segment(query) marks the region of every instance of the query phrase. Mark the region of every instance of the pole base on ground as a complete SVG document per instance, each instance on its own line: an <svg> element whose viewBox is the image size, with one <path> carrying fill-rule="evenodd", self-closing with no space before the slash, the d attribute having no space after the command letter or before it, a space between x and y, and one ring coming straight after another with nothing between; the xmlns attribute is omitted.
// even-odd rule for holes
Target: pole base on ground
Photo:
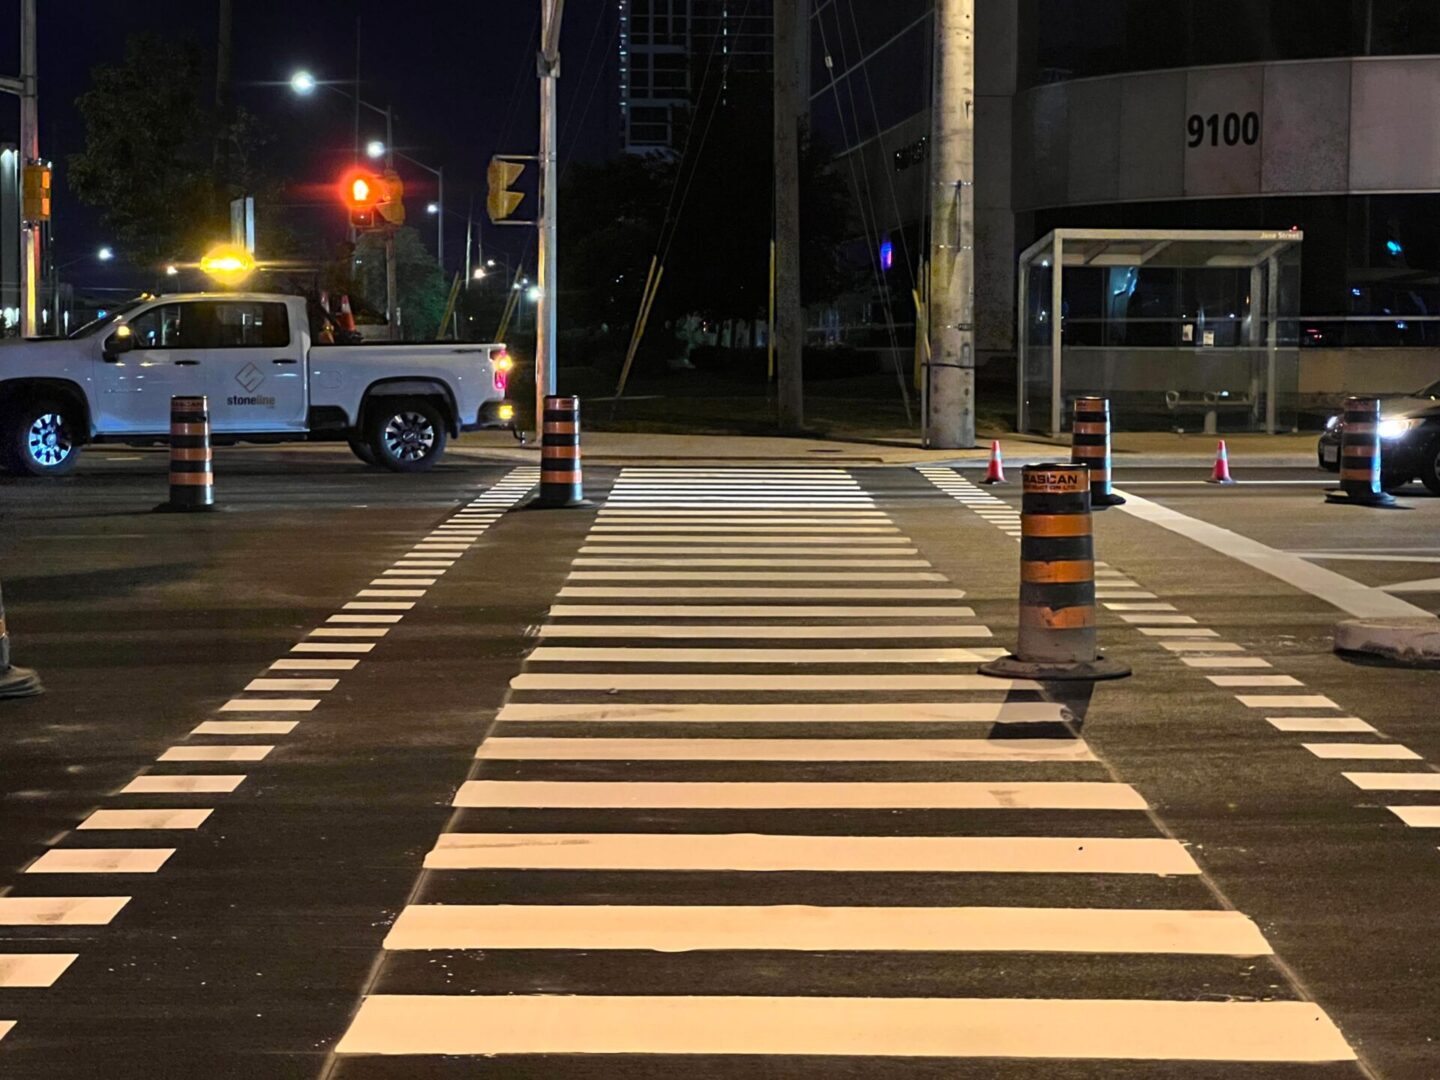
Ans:
<svg viewBox="0 0 1440 1080"><path fill-rule="evenodd" d="M1093 508L1099 508L1122 505L1126 503L1126 498L1113 494L1092 495L1091 504Z"/></svg>
<svg viewBox="0 0 1440 1080"><path fill-rule="evenodd" d="M1031 662L1012 655L981 665L978 670L982 674L994 677L1048 681L1099 681L1127 677L1133 674L1129 666L1101 657L1089 662Z"/></svg>
<svg viewBox="0 0 1440 1080"><path fill-rule="evenodd" d="M36 672L27 668L13 666L0 674L0 700L25 698L37 696L43 693L43 687Z"/></svg>
<svg viewBox="0 0 1440 1080"><path fill-rule="evenodd" d="M156 506L152 512L157 513L187 513L216 511L218 507L214 504L180 505L171 504L167 502Z"/></svg>
<svg viewBox="0 0 1440 1080"><path fill-rule="evenodd" d="M548 510L581 509L593 508L595 503L587 499L560 501L546 500L538 496L523 506L523 510Z"/></svg>
<svg viewBox="0 0 1440 1080"><path fill-rule="evenodd" d="M1333 489L1326 492L1326 499L1327 503L1348 504L1377 508L1397 508L1399 504L1394 496L1384 492L1374 495L1351 495L1340 489Z"/></svg>

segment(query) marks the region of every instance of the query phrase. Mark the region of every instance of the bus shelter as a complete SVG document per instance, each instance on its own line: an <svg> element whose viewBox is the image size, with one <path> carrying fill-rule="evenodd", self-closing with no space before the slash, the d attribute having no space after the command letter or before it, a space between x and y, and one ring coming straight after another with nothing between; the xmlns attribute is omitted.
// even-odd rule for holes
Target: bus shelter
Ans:
<svg viewBox="0 0 1440 1080"><path fill-rule="evenodd" d="M1301 231L1062 229L1052 231L1021 254L1018 267L1017 352L1019 397L1017 430L1057 435L1068 428L1072 399L1092 395L1110 398L1115 430L1291 431L1295 429L1298 400L1298 314L1300 299Z"/></svg>

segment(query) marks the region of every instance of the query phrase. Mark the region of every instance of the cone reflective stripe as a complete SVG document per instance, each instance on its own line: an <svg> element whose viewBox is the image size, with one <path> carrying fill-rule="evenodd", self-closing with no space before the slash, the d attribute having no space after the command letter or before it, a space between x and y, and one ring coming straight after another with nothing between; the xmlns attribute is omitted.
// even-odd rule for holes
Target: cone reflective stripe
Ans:
<svg viewBox="0 0 1440 1080"><path fill-rule="evenodd" d="M16 667L11 664L10 645L4 607L3 594L0 594L0 699L36 696L43 691L37 675L31 669Z"/></svg>
<svg viewBox="0 0 1440 1080"><path fill-rule="evenodd" d="M586 505L583 488L580 437L580 400L574 397L546 396L543 417L540 495L532 505L541 508L560 508Z"/></svg>
<svg viewBox="0 0 1440 1080"><path fill-rule="evenodd" d="M209 510L214 507L213 480L208 402L204 396L194 397L176 397L171 398L169 501L165 509L180 511Z"/></svg>
<svg viewBox="0 0 1440 1080"><path fill-rule="evenodd" d="M353 333L356 329L356 324L354 319L348 294L341 294L340 303L339 326L344 331Z"/></svg>
<svg viewBox="0 0 1440 1080"><path fill-rule="evenodd" d="M990 459L985 478L982 482L986 484L1006 483L1003 467L1003 459L1000 444L997 439L992 442Z"/></svg>
<svg viewBox="0 0 1440 1080"><path fill-rule="evenodd" d="M1013 655L981 666L982 673L1004 677L1066 680L1114 678L1129 674L1129 668L1102 658L1098 652L1091 508L1092 479L1086 466L1071 463L1025 466L1022 470L1021 564L1017 645Z"/></svg>
<svg viewBox="0 0 1440 1080"><path fill-rule="evenodd" d="M1327 494L1328 501L1374 506L1394 506L1396 500L1381 487L1381 446L1379 431L1381 402L1377 398L1347 398L1345 406L1340 459L1340 492Z"/></svg>
<svg viewBox="0 0 1440 1080"><path fill-rule="evenodd" d="M1218 444L1217 455L1211 477L1208 482L1219 484L1231 484L1236 483L1230 474L1228 462L1228 451L1225 443L1222 439Z"/></svg>
<svg viewBox="0 0 1440 1080"><path fill-rule="evenodd" d="M1112 492L1111 462L1112 454L1110 409L1108 399L1097 397L1081 397L1074 402L1072 437L1072 463L1087 466L1090 472L1091 494L1091 507L1101 507L1122 504L1125 500Z"/></svg>

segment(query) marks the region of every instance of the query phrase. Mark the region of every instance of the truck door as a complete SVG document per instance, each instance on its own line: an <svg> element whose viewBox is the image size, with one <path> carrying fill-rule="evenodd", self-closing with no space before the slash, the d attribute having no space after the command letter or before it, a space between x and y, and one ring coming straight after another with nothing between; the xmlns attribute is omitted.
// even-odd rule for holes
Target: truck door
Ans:
<svg viewBox="0 0 1440 1080"><path fill-rule="evenodd" d="M308 396L303 334L289 324L287 305L282 301L216 299L194 302L208 347L203 358L213 431L237 434L303 432L307 424Z"/></svg>
<svg viewBox="0 0 1440 1080"><path fill-rule="evenodd" d="M170 396L208 393L202 369L185 342L187 313L193 305L184 303L162 303L144 310L124 320L134 336L134 349L96 363L98 429L105 434L153 434L169 432Z"/></svg>

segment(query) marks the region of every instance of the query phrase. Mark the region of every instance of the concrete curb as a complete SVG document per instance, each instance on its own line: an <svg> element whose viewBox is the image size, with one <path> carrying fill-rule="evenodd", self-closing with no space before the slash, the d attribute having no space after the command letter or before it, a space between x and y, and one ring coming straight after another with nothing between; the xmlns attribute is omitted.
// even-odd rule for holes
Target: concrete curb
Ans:
<svg viewBox="0 0 1440 1080"><path fill-rule="evenodd" d="M1432 618L1347 619L1334 628L1334 650L1338 653L1376 657L1398 665L1417 667L1440 667L1440 619Z"/></svg>

